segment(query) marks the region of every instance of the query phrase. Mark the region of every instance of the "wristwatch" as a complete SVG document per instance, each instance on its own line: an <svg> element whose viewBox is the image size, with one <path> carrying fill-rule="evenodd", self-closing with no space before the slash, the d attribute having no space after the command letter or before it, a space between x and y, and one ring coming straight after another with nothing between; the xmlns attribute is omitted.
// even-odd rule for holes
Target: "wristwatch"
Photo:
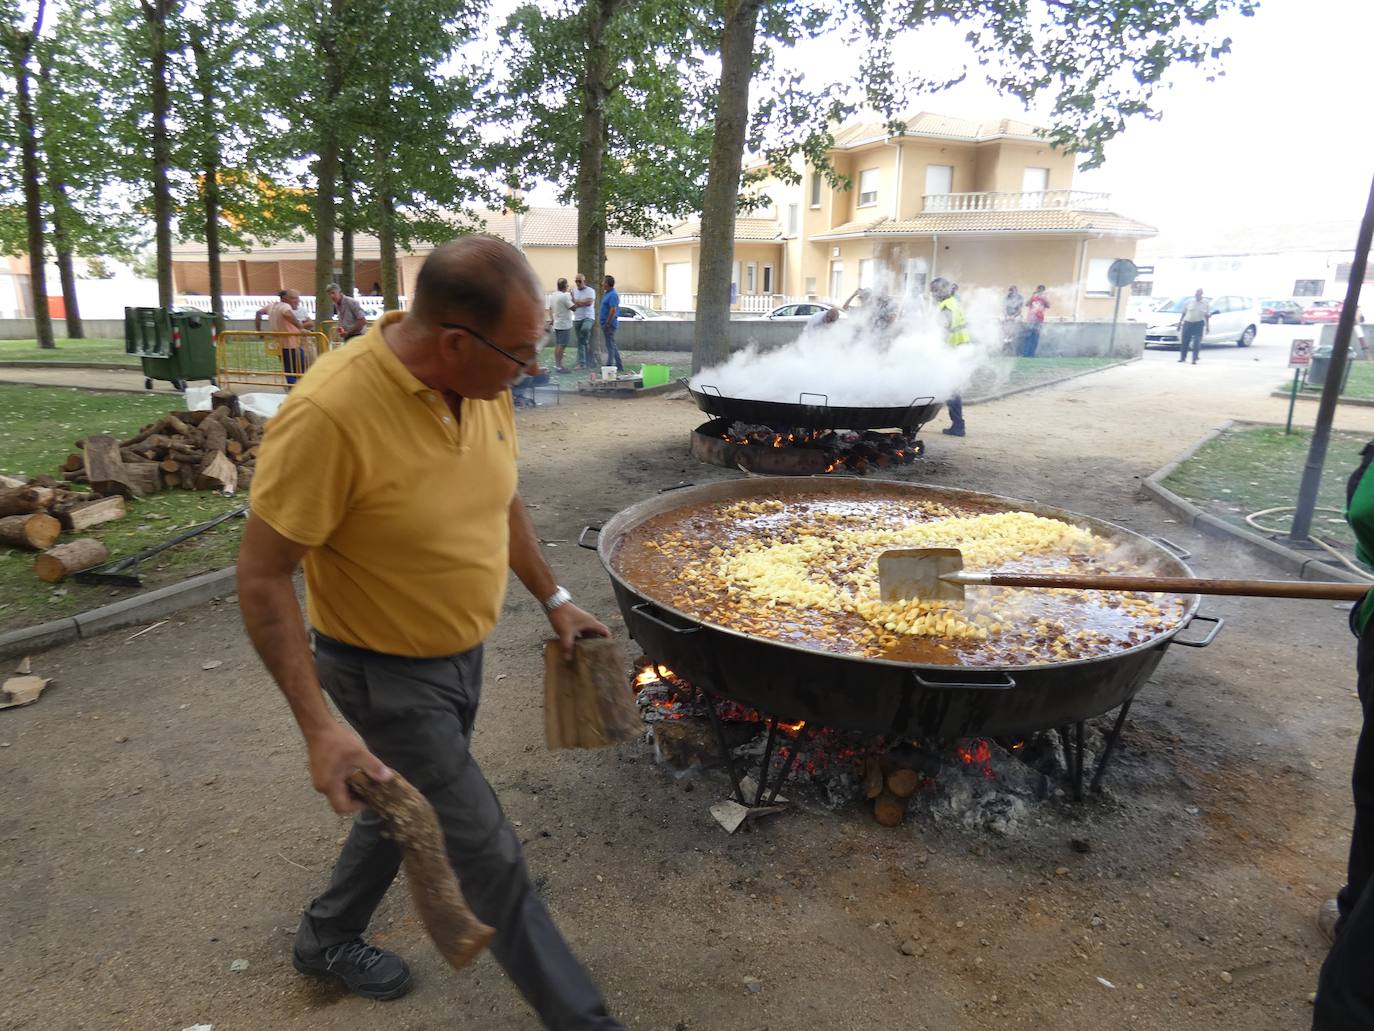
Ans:
<svg viewBox="0 0 1374 1031"><path fill-rule="evenodd" d="M546 611L550 613L561 606L572 601L572 595L567 589L561 586L556 586L554 593L541 602Z"/></svg>

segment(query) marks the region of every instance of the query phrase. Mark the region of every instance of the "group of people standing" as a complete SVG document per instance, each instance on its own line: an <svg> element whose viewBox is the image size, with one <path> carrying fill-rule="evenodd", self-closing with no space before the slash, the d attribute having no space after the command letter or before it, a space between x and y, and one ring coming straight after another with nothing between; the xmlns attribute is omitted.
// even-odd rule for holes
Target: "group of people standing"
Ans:
<svg viewBox="0 0 1374 1031"><path fill-rule="evenodd" d="M596 291L588 285L584 274L577 273L571 290L566 278L559 278L549 302L549 321L555 337L555 373L564 374L597 367L593 330L595 325L600 325L606 350L606 364L615 366L619 372L625 368L615 340L619 317L620 298L615 286L615 277L607 274L603 281L603 294L599 308L596 304ZM577 363L571 369L564 364L564 354L575 338Z"/></svg>
<svg viewBox="0 0 1374 1031"><path fill-rule="evenodd" d="M1009 351L1022 357L1034 357L1037 352L1046 312L1051 306L1046 296L1046 286L1037 285L1029 300L1023 296L1016 285L1010 286L1004 300L1004 337Z"/></svg>

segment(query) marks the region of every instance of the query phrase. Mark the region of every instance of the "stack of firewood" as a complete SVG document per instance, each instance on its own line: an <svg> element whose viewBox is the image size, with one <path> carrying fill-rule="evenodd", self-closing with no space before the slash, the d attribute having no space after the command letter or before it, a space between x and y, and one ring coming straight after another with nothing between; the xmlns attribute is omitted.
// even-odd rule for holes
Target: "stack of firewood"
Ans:
<svg viewBox="0 0 1374 1031"><path fill-rule="evenodd" d="M213 490L225 493L246 489L251 481L265 420L254 413L241 411L237 395L222 392L213 395L211 411L173 412L123 442L108 435L96 435L77 442L80 452L69 455L60 472L69 483L88 484L92 490L107 496L142 497L166 488Z"/></svg>
<svg viewBox="0 0 1374 1031"><path fill-rule="evenodd" d="M108 551L101 542L92 538L80 538L59 544L58 540L64 534L77 533L125 516L125 501L120 495L104 497L94 493L67 490L51 477L37 477L27 481L0 476L0 542L11 547L43 552L35 558L34 573L42 579L55 583L74 572L99 565L108 560Z"/></svg>

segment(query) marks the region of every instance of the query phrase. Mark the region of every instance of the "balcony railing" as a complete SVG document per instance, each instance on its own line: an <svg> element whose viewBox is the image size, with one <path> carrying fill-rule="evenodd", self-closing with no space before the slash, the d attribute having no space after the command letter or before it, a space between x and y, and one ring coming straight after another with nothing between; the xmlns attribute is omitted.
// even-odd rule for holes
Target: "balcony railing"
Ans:
<svg viewBox="0 0 1374 1031"><path fill-rule="evenodd" d="M1047 190L1024 192L977 192L929 194L923 196L923 212L981 212L1054 209L1089 210L1105 210L1111 194L1076 190Z"/></svg>

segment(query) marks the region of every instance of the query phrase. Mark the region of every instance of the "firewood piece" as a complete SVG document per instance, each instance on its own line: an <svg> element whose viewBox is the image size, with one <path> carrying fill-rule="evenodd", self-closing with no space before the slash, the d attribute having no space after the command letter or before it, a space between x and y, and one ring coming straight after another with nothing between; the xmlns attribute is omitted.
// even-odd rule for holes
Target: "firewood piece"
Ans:
<svg viewBox="0 0 1374 1031"><path fill-rule="evenodd" d="M170 489L177 489L180 485L180 477L179 472L172 472L162 471L161 476L162 482L165 488Z"/></svg>
<svg viewBox="0 0 1374 1031"><path fill-rule="evenodd" d="M106 495L117 494L127 497L133 496L134 490L128 478L117 441L111 435L101 434L87 438L84 453L84 471L93 488Z"/></svg>
<svg viewBox="0 0 1374 1031"><path fill-rule="evenodd" d="M908 799L896 795L884 789L874 801L874 819L881 825L887 827L896 827L903 821L908 803Z"/></svg>
<svg viewBox="0 0 1374 1031"><path fill-rule="evenodd" d="M575 641L573 660L565 662L557 640L545 641L545 716L546 744L549 749L606 747L631 739L642 732L642 725L626 673L628 667L623 648L617 640L592 636Z"/></svg>
<svg viewBox="0 0 1374 1031"><path fill-rule="evenodd" d="M120 496L116 495L110 497L87 501L58 509L54 512L66 532L78 532L85 529L124 517L126 510L124 499ZM80 496L90 498L89 494Z"/></svg>
<svg viewBox="0 0 1374 1031"><path fill-rule="evenodd" d="M884 781L882 768L878 757L869 755L864 761L863 786L864 796L868 799L875 799L883 791Z"/></svg>
<svg viewBox="0 0 1374 1031"><path fill-rule="evenodd" d="M74 452L68 455L60 469L61 472L66 473L74 472L83 469L84 465L84 461L82 455Z"/></svg>
<svg viewBox="0 0 1374 1031"><path fill-rule="evenodd" d="M178 485L181 489L192 490L196 489L196 467L189 463L180 463L178 471Z"/></svg>
<svg viewBox="0 0 1374 1031"><path fill-rule="evenodd" d="M28 485L0 490L0 516L24 514L45 510L53 501L56 492L50 487Z"/></svg>
<svg viewBox="0 0 1374 1031"><path fill-rule="evenodd" d="M412 897L426 929L439 951L455 970L460 970L475 958L495 935L495 930L478 919L468 906L447 854L444 838L436 813L424 796L402 776L394 771L391 779L384 782L375 780L359 769L348 776L348 784L384 821L389 835L402 850L402 859Z"/></svg>
<svg viewBox="0 0 1374 1031"><path fill-rule="evenodd" d="M253 465L244 465L237 468L237 490L241 492L249 490L255 471Z"/></svg>
<svg viewBox="0 0 1374 1031"><path fill-rule="evenodd" d="M195 482L196 489L208 489L226 492L233 492L237 486L237 469L222 451L216 451L203 463L197 471Z"/></svg>
<svg viewBox="0 0 1374 1031"><path fill-rule="evenodd" d="M920 776L916 771L909 769L895 769L888 773L886 779L886 790L899 798L909 798L914 794L920 783Z"/></svg>
<svg viewBox="0 0 1374 1031"><path fill-rule="evenodd" d="M218 391L211 395L212 410L225 410L230 417L236 418L243 414L238 396L234 393L226 391Z"/></svg>
<svg viewBox="0 0 1374 1031"><path fill-rule="evenodd" d="M193 426L200 427L210 416L212 411L206 410L190 412L184 414L184 421Z"/></svg>
<svg viewBox="0 0 1374 1031"><path fill-rule="evenodd" d="M61 534L62 528L61 523L54 517L45 513L38 512L0 518L0 542L13 546L42 551L52 546Z"/></svg>
<svg viewBox="0 0 1374 1031"><path fill-rule="evenodd" d="M179 441L175 441L169 445L169 456L181 461L188 460L199 461L205 457L204 449Z"/></svg>
<svg viewBox="0 0 1374 1031"><path fill-rule="evenodd" d="M225 449L227 454L230 458L237 458L241 456L244 450L243 444L237 440L231 439L227 441Z"/></svg>
<svg viewBox="0 0 1374 1031"><path fill-rule="evenodd" d="M7 490L17 488L21 488L27 484L24 480L14 477L4 475L0 475L0 490Z"/></svg>
<svg viewBox="0 0 1374 1031"><path fill-rule="evenodd" d="M162 421L168 431L176 435L185 437L191 435L192 432L191 425L184 421L177 414L170 414Z"/></svg>
<svg viewBox="0 0 1374 1031"><path fill-rule="evenodd" d="M89 484L89 478L82 472L73 472L64 476L64 482L83 485Z"/></svg>
<svg viewBox="0 0 1374 1031"><path fill-rule="evenodd" d="M161 471L157 463L153 462L128 463L125 467L125 476L132 490L134 497L142 497L157 493L162 489Z"/></svg>
<svg viewBox="0 0 1374 1031"><path fill-rule="evenodd" d="M217 452L223 452L227 441L227 431L222 421L217 419L207 419L201 426L204 442L204 450L207 455Z"/></svg>
<svg viewBox="0 0 1374 1031"><path fill-rule="evenodd" d="M162 460L159 464L160 470L166 474L176 475L179 468L179 464L176 458L169 457Z"/></svg>
<svg viewBox="0 0 1374 1031"><path fill-rule="evenodd" d="M106 546L101 542L92 538L83 538L54 547L35 558L33 570L41 580L55 583L74 573L100 565L107 561L109 556Z"/></svg>
<svg viewBox="0 0 1374 1031"><path fill-rule="evenodd" d="M151 462L155 463L156 459L144 454L133 448L121 448L120 453L121 459L127 466L147 463Z"/></svg>

